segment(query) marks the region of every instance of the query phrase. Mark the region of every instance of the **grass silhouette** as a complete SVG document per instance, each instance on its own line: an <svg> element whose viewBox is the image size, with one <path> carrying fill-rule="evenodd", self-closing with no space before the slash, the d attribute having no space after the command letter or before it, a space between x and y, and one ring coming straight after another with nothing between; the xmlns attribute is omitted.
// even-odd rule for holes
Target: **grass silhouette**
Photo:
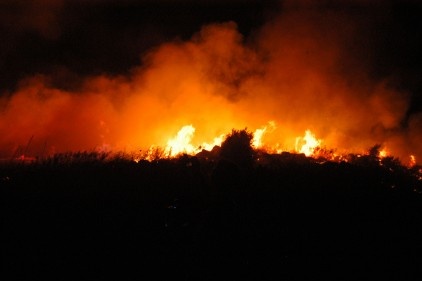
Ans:
<svg viewBox="0 0 422 281"><path fill-rule="evenodd" d="M367 156L350 155L348 162L323 161L292 153L268 154L250 148L250 136L246 131L234 131L214 153L201 153L196 156L182 155L172 159L158 157L152 161L141 160L136 163L131 155L84 152L61 154L30 163L8 163L0 166L0 176L4 202L3 242L5 271L18 279L55 279L102 280L107 277L119 280L129 280L133 276L147 280L163 280L167 278L186 280L222 280L339 279L358 279L391 277L402 280L419 277L422 242L422 186L420 166L408 168L392 157L380 158L375 146Z"/></svg>

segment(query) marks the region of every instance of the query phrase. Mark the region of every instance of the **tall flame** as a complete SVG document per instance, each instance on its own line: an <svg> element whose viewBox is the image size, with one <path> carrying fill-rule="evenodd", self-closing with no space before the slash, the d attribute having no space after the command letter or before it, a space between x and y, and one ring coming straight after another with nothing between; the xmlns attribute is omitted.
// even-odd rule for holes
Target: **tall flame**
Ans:
<svg viewBox="0 0 422 281"><path fill-rule="evenodd" d="M269 121L267 125L255 130L254 134L253 132L252 146L255 148L261 148L263 145L263 141L262 139L264 135L268 132L271 132L275 130L276 126L276 125L275 121Z"/></svg>
<svg viewBox="0 0 422 281"><path fill-rule="evenodd" d="M314 134L309 130L305 130L305 136L296 138L296 144L295 148L297 152L303 153L307 156L311 156L314 152L315 149L321 144L321 140L317 139L316 138Z"/></svg>
<svg viewBox="0 0 422 281"><path fill-rule="evenodd" d="M408 165L409 168L411 168L415 166L416 164L416 157L414 155L410 155L409 159L410 158Z"/></svg>
<svg viewBox="0 0 422 281"><path fill-rule="evenodd" d="M175 156L181 153L184 153L191 154L195 152L195 149L191 142L195 132L195 128L191 125L187 125L182 127L175 138L170 139L167 143L166 149L165 150L168 154L170 156Z"/></svg>

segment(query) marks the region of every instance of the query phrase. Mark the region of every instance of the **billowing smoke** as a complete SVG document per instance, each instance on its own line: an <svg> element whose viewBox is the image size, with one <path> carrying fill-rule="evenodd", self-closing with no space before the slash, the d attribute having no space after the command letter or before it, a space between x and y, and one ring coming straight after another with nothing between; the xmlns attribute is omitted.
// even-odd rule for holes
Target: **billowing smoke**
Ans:
<svg viewBox="0 0 422 281"><path fill-rule="evenodd" d="M57 87L47 75L36 75L21 81L17 90L0 101L1 157L9 157L19 150L29 149L32 155L45 155L57 152L98 149L132 151L146 148L152 145L163 145L184 125L191 124L196 128L195 143L202 143L236 128L256 129L273 119L278 126L263 141L289 151L294 147L295 138L309 129L329 148L334 148L341 152L361 152L378 143L386 146L389 152L405 161L411 153L421 160L422 115L407 116L410 95L394 86L394 77L372 77L368 57L376 52L371 45L370 34L365 33L365 26L372 23L343 9L327 9L302 3L299 7L286 3L280 14L246 39L242 36L234 22L216 23L205 26L188 41L177 40L158 46L143 57L139 67L132 69L129 74L120 76L102 75L87 77L76 87L66 90ZM369 45L365 49L356 40L367 40Z"/></svg>

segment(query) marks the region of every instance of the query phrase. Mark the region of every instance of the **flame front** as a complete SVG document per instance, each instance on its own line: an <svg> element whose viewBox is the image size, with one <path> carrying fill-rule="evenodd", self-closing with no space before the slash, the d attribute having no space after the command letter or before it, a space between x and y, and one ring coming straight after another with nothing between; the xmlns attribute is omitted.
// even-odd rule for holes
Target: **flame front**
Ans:
<svg viewBox="0 0 422 281"><path fill-rule="evenodd" d="M167 145L165 150L168 154L170 156L174 156L178 155L182 153L193 154L196 150L192 144L191 145L191 141L193 137L195 132L195 128L191 125L187 125L183 127L182 127L175 138L171 139L167 142Z"/></svg>
<svg viewBox="0 0 422 281"><path fill-rule="evenodd" d="M296 138L296 151L300 153L304 153L307 156L311 156L314 152L315 149L320 145L321 141L321 140L315 138L314 134L309 130L305 130L305 136Z"/></svg>
<svg viewBox="0 0 422 281"><path fill-rule="evenodd" d="M163 155L172 157L182 153L194 154L203 149L209 150L222 143L225 134L233 129L248 128L254 132L253 147L273 152L296 151L311 157L323 143L325 147L334 148L338 154L361 152L378 143L388 143L388 154L396 156L407 162L410 154L416 159L422 158L421 133L422 115L407 116L408 108L407 95L391 87L388 79L373 81L363 67L345 70L343 63L347 62L345 43L344 32L337 30L335 25L323 25L332 19L292 13L279 18L257 31L256 41L251 43L238 32L236 24L231 22L205 26L189 40L168 42L158 46L143 57L142 64L125 75L101 75L85 78L77 89L67 90L54 87L49 77L40 75L22 80L15 92L0 100L0 158L9 158L22 152L34 156L45 156L57 152L88 150L135 151L148 151L152 144L163 149ZM405 118L408 122L407 127L401 127Z"/></svg>
<svg viewBox="0 0 422 281"><path fill-rule="evenodd" d="M196 129L191 125L185 125L180 129L175 137L168 140L166 148L164 149L164 153L169 157L175 157L181 154L188 154L193 155L200 152L202 149L210 151L215 146L220 146L223 141L225 135L223 134L217 137L215 137L213 141L209 143L204 142L200 145L196 145L192 144L192 140L194 136ZM153 146L150 150L154 150Z"/></svg>
<svg viewBox="0 0 422 281"><path fill-rule="evenodd" d="M263 139L262 141L263 136L267 133L272 132L276 129L276 124L274 120L268 122L268 125L267 125L255 130L255 131L253 134L252 146L257 149L263 147Z"/></svg>
<svg viewBox="0 0 422 281"><path fill-rule="evenodd" d="M222 143L226 135L223 134L217 137L216 136L212 142L204 142L200 145L192 143L196 129L191 125L185 125L180 129L175 137L171 138L167 141L167 145L164 150L164 154L168 157L175 157L181 154L187 154L194 155L204 150L211 151L216 146L221 146ZM256 149L262 149L267 152L272 153L279 153L283 151L279 149L278 143L274 145L263 142L263 136L272 133L277 129L274 121L270 121L265 125L254 131L251 146ZM315 149L319 147L322 141L322 140L316 138L314 134L310 130L306 130L303 137L296 137L295 147L288 150L297 153L303 153L307 156L313 156ZM156 146L151 146L149 150L149 154L156 149ZM147 159L151 159L150 154Z"/></svg>

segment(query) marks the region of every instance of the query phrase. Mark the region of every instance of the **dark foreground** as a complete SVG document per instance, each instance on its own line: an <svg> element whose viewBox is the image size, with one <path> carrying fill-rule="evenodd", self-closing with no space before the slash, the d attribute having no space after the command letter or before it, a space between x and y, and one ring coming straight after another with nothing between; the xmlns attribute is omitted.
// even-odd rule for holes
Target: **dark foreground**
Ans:
<svg viewBox="0 0 422 281"><path fill-rule="evenodd" d="M284 159L272 159L269 155L264 164L256 164L252 167L239 167L229 162L216 162L199 158L183 157L179 159L136 163L124 160L104 162L54 163L3 166L0 171L3 202L2 260L4 280L284 280L383 280L422 280L422 211L421 180L405 168L395 165L380 165L372 159L359 163L317 163L303 157L285 155Z"/></svg>

